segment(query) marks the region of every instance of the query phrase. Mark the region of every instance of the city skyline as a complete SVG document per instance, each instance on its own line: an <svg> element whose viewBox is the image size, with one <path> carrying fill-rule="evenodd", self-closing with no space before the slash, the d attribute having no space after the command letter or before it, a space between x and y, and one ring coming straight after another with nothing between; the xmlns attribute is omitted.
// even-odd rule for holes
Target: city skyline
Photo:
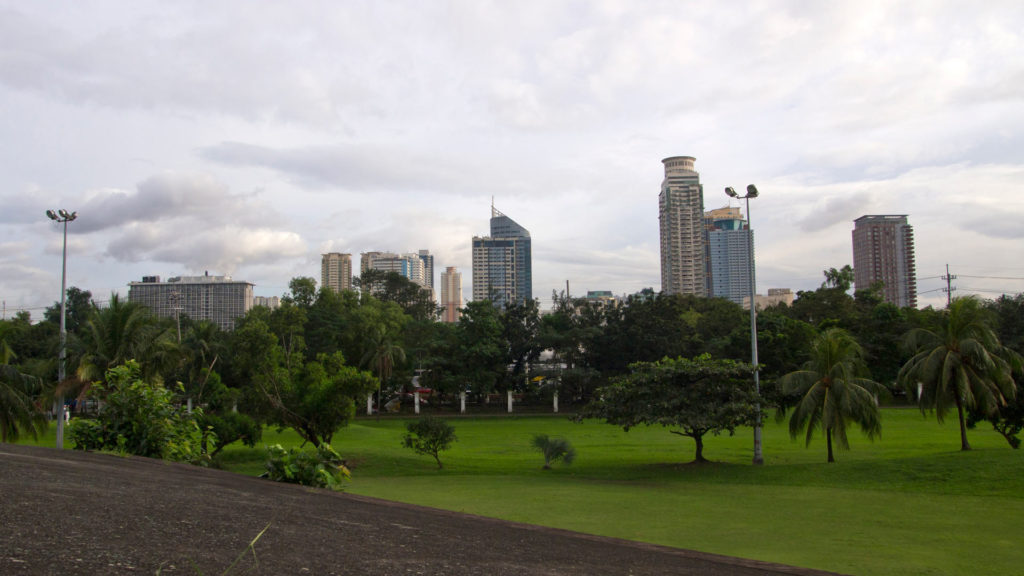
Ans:
<svg viewBox="0 0 1024 576"><path fill-rule="evenodd" d="M24 307L36 318L60 297L61 231L44 213L62 208L79 214L68 226L67 284L89 290L101 302L146 274L201 275L205 269L251 281L258 295L281 296L294 276L317 277L322 253L429 247L439 269L471 270L471 237L479 233L491 199L529 228L533 239L533 295L548 309L552 290L632 292L660 285L657 191L662 176L658 160L680 153L698 157L706 210L730 205L722 189L756 184L762 195L751 203L759 294L774 286L811 291L823 282L822 270L851 264L851 222L863 214L908 214L914 226L919 305L945 305L945 265L957 277L955 295L1024 292L1024 194L1024 105L1024 5L1004 0L975 5L957 1L718 4L680 9L670 2L576 4L528 1L515 5L394 3L354 5L310 1L296 7L226 1L213 6L192 2L29 3L0 0L0 104L6 112L0 159L0 297L8 317Z"/></svg>

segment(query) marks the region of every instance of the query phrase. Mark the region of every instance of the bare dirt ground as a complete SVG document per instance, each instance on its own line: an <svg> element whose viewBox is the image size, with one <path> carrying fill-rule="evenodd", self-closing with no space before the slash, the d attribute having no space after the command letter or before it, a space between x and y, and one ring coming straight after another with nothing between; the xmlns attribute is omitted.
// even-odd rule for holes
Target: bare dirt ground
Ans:
<svg viewBox="0 0 1024 576"><path fill-rule="evenodd" d="M221 575L263 529L269 527L245 556L230 574L391 575L771 575L826 575L816 571L562 531L272 482L225 472L143 458L0 444L0 574L158 574Z"/></svg>

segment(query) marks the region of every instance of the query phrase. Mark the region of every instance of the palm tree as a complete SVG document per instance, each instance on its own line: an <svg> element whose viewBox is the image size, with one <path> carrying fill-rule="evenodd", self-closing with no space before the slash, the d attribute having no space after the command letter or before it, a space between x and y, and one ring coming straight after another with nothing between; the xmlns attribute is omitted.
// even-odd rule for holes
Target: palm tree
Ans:
<svg viewBox="0 0 1024 576"><path fill-rule="evenodd" d="M1021 357L1003 346L988 321L986 311L976 296L954 298L932 329L918 328L907 333L903 339L914 355L900 370L898 377L910 397L917 397L921 411L934 410L938 421L942 422L950 407L956 407L960 428L961 450L971 450L966 435L965 410L975 408L991 414L1017 393L1012 373L1021 369Z"/></svg>
<svg viewBox="0 0 1024 576"><path fill-rule="evenodd" d="M15 354L4 340L0 340L0 442L17 441L23 431L28 431L34 439L47 428L46 418L36 405L33 398L41 392L41 380L24 373L8 363L15 358Z"/></svg>
<svg viewBox="0 0 1024 576"><path fill-rule="evenodd" d="M883 389L881 385L865 377L867 372L862 349L853 337L843 329L830 328L818 336L812 343L810 359L803 365L802 369L785 375L779 381L784 393L802 395L789 420L790 435L794 438L806 427L806 441L809 446L815 429L820 428L825 430L829 463L835 462L833 451L833 437L844 450L849 448L846 429L848 423L855 422L872 440L881 433L880 413L875 395Z"/></svg>
<svg viewBox="0 0 1024 576"><path fill-rule="evenodd" d="M142 305L121 299L118 294L113 293L107 307L94 310L75 343L78 357L78 365L73 382L60 383L63 389L76 389L80 396L85 394L93 382L102 381L109 369L134 359L139 361L144 371L144 377L149 378L168 370L178 362L177 346L169 336L170 326L161 326Z"/></svg>
<svg viewBox="0 0 1024 576"><path fill-rule="evenodd" d="M381 408L381 390L384 381L390 378L395 363L405 362L405 353L403 348L393 341L386 328L382 326L371 330L366 342L361 364L370 368L378 376L378 415Z"/></svg>
<svg viewBox="0 0 1024 576"><path fill-rule="evenodd" d="M550 437L546 434L538 434L533 437L531 444L534 448L541 452L544 458L544 462L543 469L547 470L551 469L552 463L560 460L566 465L571 464L575 458L575 450L567 439Z"/></svg>

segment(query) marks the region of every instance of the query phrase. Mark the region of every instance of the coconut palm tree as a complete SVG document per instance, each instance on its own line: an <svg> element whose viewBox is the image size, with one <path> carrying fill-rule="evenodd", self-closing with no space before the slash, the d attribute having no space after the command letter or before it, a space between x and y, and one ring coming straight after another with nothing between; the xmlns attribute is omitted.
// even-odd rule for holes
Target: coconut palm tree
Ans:
<svg viewBox="0 0 1024 576"><path fill-rule="evenodd" d="M78 365L74 380L60 384L64 390L76 389L80 396L85 394L92 382L102 381L109 369L134 359L141 363L144 378L150 378L172 369L179 361L177 346L170 334L170 326L163 326L140 304L124 300L114 292L107 307L94 310L74 344L78 358Z"/></svg>
<svg viewBox="0 0 1024 576"><path fill-rule="evenodd" d="M991 325L986 311L976 296L954 298L932 329L918 328L905 334L904 342L914 355L900 370L898 377L910 397L917 397L921 411L934 410L938 421L942 422L949 409L955 406L960 426L961 450L970 450L966 432L965 411L976 408L985 413L992 413L1017 394L1012 372L1021 370L1021 357L1001 344Z"/></svg>
<svg viewBox="0 0 1024 576"><path fill-rule="evenodd" d="M806 441L809 446L815 429L822 428L826 435L828 463L834 462L833 439L844 449L849 448L846 430L848 423L857 423L871 440L881 434L880 414L876 395L883 390L882 386L866 377L868 373L860 346L847 331L831 327L819 335L812 343L810 358L799 370L787 374L778 381L785 394L800 394L800 398L789 420L789 431L793 439L806 428Z"/></svg>
<svg viewBox="0 0 1024 576"><path fill-rule="evenodd" d="M361 365L369 367L378 376L378 415L381 408L381 391L383 384L391 375L395 364L405 361L405 350L394 341L385 327L379 326L370 331L364 346L365 351L361 360Z"/></svg>
<svg viewBox="0 0 1024 576"><path fill-rule="evenodd" d="M47 424L45 416L38 408L34 399L41 391L41 381L36 377L23 373L14 366L8 363L16 357L14 353L4 340L0 340L0 442L17 441L22 432L28 431L34 438L46 430Z"/></svg>

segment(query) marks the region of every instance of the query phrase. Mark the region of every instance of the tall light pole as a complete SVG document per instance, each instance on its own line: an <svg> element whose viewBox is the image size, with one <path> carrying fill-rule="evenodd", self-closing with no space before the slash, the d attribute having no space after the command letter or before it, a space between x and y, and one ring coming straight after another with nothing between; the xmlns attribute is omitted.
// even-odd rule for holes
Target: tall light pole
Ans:
<svg viewBox="0 0 1024 576"><path fill-rule="evenodd" d="M58 374L58 388L62 385L65 379L66 359L66 278L67 246L67 224L77 218L77 212L68 213L65 209L59 209L56 213L52 210L47 210L46 215L52 220L58 223L63 223L62 283L61 292L60 331L60 344ZM58 391L55 396L54 409L57 421L56 449L63 449L64 418L64 403L62 394Z"/></svg>
<svg viewBox="0 0 1024 576"><path fill-rule="evenodd" d="M756 298L755 266L753 236L749 199L758 197L758 189L751 183L747 188L747 195L739 196L733 187L726 187L725 192L728 196L746 201L748 228L748 243L750 294L750 302L751 362L754 367L753 375L756 394L760 395L757 341L756 310L755 302ZM758 399L756 406L756 416L754 428L754 447L753 464L761 466L764 462L762 451L762 435L760 403Z"/></svg>

